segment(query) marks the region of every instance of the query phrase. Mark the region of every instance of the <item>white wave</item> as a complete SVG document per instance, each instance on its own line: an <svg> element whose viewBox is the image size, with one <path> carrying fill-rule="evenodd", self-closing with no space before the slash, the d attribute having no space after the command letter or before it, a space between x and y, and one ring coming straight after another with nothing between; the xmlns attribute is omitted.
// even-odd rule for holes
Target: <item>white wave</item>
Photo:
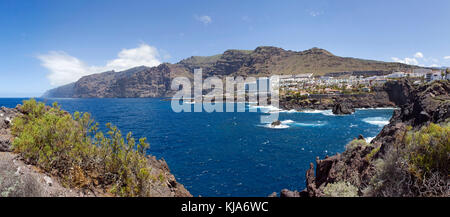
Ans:
<svg viewBox="0 0 450 217"><path fill-rule="evenodd" d="M289 124L296 123L292 120L285 120L280 122L283 124Z"/></svg>
<svg viewBox="0 0 450 217"><path fill-rule="evenodd" d="M287 125L282 124L278 125L267 124L263 125L262 126L264 127L274 129L285 129L290 127Z"/></svg>
<svg viewBox="0 0 450 217"><path fill-rule="evenodd" d="M366 139L365 137L366 142L369 143L376 137L367 137Z"/></svg>
<svg viewBox="0 0 450 217"><path fill-rule="evenodd" d="M249 108L252 109L260 109L261 112L266 113L279 112L284 110L281 109L271 105L267 106L250 105Z"/></svg>
<svg viewBox="0 0 450 217"><path fill-rule="evenodd" d="M304 110L301 112L311 114L320 114L328 116L334 116L334 113L333 115L332 110Z"/></svg>
<svg viewBox="0 0 450 217"><path fill-rule="evenodd" d="M276 129L285 129L291 127L289 126L295 123L293 120L284 120L283 122L282 120L280 125L272 125L272 123L264 124L266 125L260 125L267 128Z"/></svg>
<svg viewBox="0 0 450 217"><path fill-rule="evenodd" d="M316 122L305 122L307 123L298 122L291 120L283 120L280 125L278 125L274 126L270 123L263 125L259 125L267 128L278 129L284 129L288 128L292 126L303 127L320 127L325 125L328 124L325 120L325 122L320 121Z"/></svg>
<svg viewBox="0 0 450 217"><path fill-rule="evenodd" d="M370 124L380 126L378 127L382 127L388 124L389 124L389 119L382 117L368 117L370 118L365 118L361 120L363 121Z"/></svg>
<svg viewBox="0 0 450 217"><path fill-rule="evenodd" d="M255 105L251 105L251 103L249 103L248 108L251 109L260 109L261 112L266 113L293 113L300 112L294 109L288 110L284 110L277 107L271 105L265 106ZM331 113L331 110L330 111Z"/></svg>
<svg viewBox="0 0 450 217"><path fill-rule="evenodd" d="M319 122L315 123L294 123L294 125L305 127L319 127L323 126L327 124L327 122Z"/></svg>
<svg viewBox="0 0 450 217"><path fill-rule="evenodd" d="M299 112L297 110L293 109L289 110L281 110L278 112L289 113L294 113Z"/></svg>
<svg viewBox="0 0 450 217"><path fill-rule="evenodd" d="M379 107L377 108L357 108L354 110L394 110L399 108L393 107Z"/></svg>

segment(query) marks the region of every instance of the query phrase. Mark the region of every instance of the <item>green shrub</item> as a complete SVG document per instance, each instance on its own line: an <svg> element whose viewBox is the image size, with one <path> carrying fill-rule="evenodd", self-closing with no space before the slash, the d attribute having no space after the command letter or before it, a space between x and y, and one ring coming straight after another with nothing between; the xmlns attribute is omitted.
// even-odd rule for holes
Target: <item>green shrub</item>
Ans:
<svg viewBox="0 0 450 217"><path fill-rule="evenodd" d="M379 147L372 149L372 150L368 155L367 153L366 159L367 161L371 161L372 159L375 155L376 154L378 153L381 147L380 145Z"/></svg>
<svg viewBox="0 0 450 217"><path fill-rule="evenodd" d="M340 181L341 182L331 183L327 184L324 189L323 192L327 197L357 197L358 195L358 191L357 187L354 186L348 182Z"/></svg>
<svg viewBox="0 0 450 217"><path fill-rule="evenodd" d="M402 142L395 144L387 150L385 155L374 162L376 173L371 179L369 184L363 192L365 196L400 197L412 197L423 196L427 197L436 196L442 196L446 197L450 196L450 180L448 176L450 147L449 137L450 127L448 123L440 125L432 123L417 130L407 127L407 131Z"/></svg>
<svg viewBox="0 0 450 217"><path fill-rule="evenodd" d="M18 153L27 161L41 168L45 171L61 178L63 184L72 187L90 188L99 186L118 196L150 196L151 177L147 159L145 155L149 145L143 137L137 143L130 132L124 139L121 133L115 126L107 124L108 131L106 135L98 130L98 125L90 117L89 113L83 113L75 112L73 116L62 110L55 102L51 108L32 99L23 102L20 110L25 114L14 119L11 133L15 136L12 146L14 151Z"/></svg>
<svg viewBox="0 0 450 217"><path fill-rule="evenodd" d="M443 174L449 174L450 158L449 159L450 150L450 123L443 126L431 123L427 126L422 127L421 129L415 132L409 131L405 139L406 147L409 153L407 157L410 170L415 176L419 178L423 177L425 173L439 172Z"/></svg>
<svg viewBox="0 0 450 217"><path fill-rule="evenodd" d="M358 147L364 147L368 145L369 145L364 139L358 140L359 139L355 139L353 140L349 143L347 144L346 149L346 150L351 151L349 150L353 150Z"/></svg>

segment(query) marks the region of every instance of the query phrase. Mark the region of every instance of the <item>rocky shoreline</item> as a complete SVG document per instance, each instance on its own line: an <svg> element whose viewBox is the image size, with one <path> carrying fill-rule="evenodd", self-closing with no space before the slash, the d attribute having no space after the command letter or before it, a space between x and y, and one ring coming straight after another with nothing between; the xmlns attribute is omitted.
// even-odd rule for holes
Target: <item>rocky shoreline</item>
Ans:
<svg viewBox="0 0 450 217"><path fill-rule="evenodd" d="M23 160L19 154L12 152L11 147L13 137L11 134L11 125L14 118L22 114L20 110L20 105L15 108L0 107L0 197L109 197L114 195L102 189L76 189L64 187L59 180L59 178L46 173L34 165L30 164ZM183 185L177 182L173 174L171 174L169 167L164 159L157 159L153 156L148 156L148 165L151 169L151 174L154 176L162 175L161 182L152 186L151 195L155 197L192 197L192 195L185 189Z"/></svg>
<svg viewBox="0 0 450 217"><path fill-rule="evenodd" d="M280 99L279 105L281 109L286 110L332 110L334 114L350 114L354 112L354 109L367 108L389 108L396 107L396 105L389 96L389 91L386 86L382 86L384 87L374 89L374 91L370 93L363 94L343 95L329 95L318 97L310 97L306 99L297 98L290 96L285 97Z"/></svg>
<svg viewBox="0 0 450 217"><path fill-rule="evenodd" d="M310 163L310 168L306 173L306 189L299 191L292 191L284 188L280 193L280 197L320 197L325 196L324 189L326 185L341 182L350 183L356 187L358 196L364 196L363 191L375 174L375 163L377 159L382 159L389 155L394 146L403 138L408 128L418 129L431 123L439 124L448 123L450 116L450 82L446 81L440 81L429 84L418 86L414 86L409 82L405 80L396 82L389 82L385 84L384 89L387 95L387 99L401 109L395 110L389 124L385 126L379 134L371 141L370 145L347 148L343 153L321 159L317 158L315 169L313 163ZM450 181L446 177L442 185L450 187ZM271 196L278 196L274 192Z"/></svg>

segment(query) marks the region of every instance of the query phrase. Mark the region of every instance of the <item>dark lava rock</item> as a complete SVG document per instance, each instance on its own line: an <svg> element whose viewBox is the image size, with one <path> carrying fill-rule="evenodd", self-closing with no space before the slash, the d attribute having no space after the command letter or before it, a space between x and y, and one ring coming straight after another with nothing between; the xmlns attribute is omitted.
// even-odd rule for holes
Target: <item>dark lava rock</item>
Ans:
<svg viewBox="0 0 450 217"><path fill-rule="evenodd" d="M281 121L278 120L271 123L273 124L270 125L274 126L278 126L281 125Z"/></svg>
<svg viewBox="0 0 450 217"><path fill-rule="evenodd" d="M365 140L364 136L360 134L357 138L359 140Z"/></svg>
<svg viewBox="0 0 450 217"><path fill-rule="evenodd" d="M348 105L344 103L337 103L333 106L332 113L338 115L348 114L352 114L354 111L355 110Z"/></svg>

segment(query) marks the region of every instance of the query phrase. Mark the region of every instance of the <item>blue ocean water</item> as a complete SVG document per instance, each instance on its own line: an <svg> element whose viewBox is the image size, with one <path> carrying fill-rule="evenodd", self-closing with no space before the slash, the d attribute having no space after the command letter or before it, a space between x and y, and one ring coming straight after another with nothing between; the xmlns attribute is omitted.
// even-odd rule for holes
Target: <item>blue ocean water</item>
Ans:
<svg viewBox="0 0 450 217"><path fill-rule="evenodd" d="M281 112L279 118L282 122L280 129L274 129L260 123L260 116L266 115L267 109L261 107L258 112L232 113L228 112L218 113L174 113L170 106L170 102L157 99L37 99L51 104L55 100L66 110L70 112L79 111L92 113L94 119L103 126L108 121L118 126L124 134L129 131L133 132L135 137L147 137L151 147L149 153L159 158L163 157L178 180L195 196L266 196L273 192L278 192L284 188L302 190L305 186L305 174L310 162L315 162L316 156L323 157L344 151L346 144L361 133L366 138L376 136L392 115L393 109L379 109L357 110L354 114L345 116L333 116L330 111L292 112ZM14 107L24 99L2 98L0 102L0 106Z"/></svg>

